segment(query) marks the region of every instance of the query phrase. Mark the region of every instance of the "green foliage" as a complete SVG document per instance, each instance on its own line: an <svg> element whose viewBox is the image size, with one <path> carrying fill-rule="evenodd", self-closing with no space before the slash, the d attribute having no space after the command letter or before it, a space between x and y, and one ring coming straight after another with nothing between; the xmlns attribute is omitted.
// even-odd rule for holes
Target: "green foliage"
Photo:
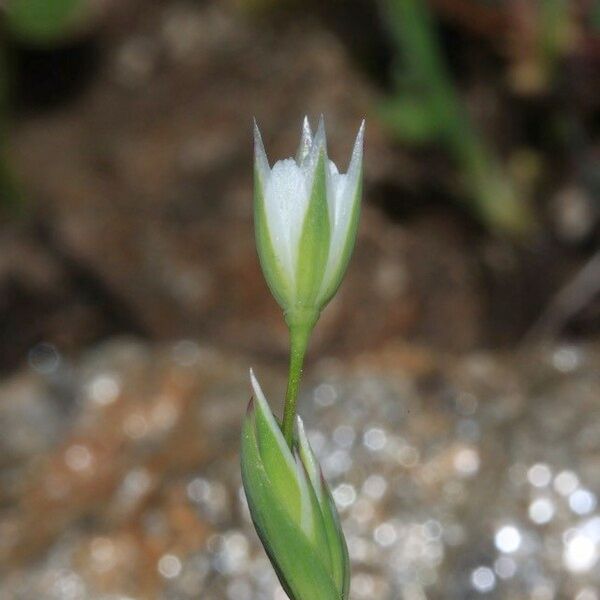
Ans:
<svg viewBox="0 0 600 600"><path fill-rule="evenodd" d="M77 22L83 8L84 0L8 0L6 11L6 24L9 30L14 36L35 44L43 44L54 43L70 33Z"/></svg>
<svg viewBox="0 0 600 600"><path fill-rule="evenodd" d="M454 160L461 172L465 190L465 199L473 213L490 229L503 234L520 235L530 230L534 221L527 205L518 195L515 188L494 154L487 146L480 133L471 121L450 77L438 44L434 24L425 3L420 0L386 0L389 25L393 38L403 59L397 71L398 95L387 100L380 106L380 117L394 135L404 142L423 144L433 142L441 143Z"/></svg>
<svg viewBox="0 0 600 600"><path fill-rule="evenodd" d="M22 202L21 193L18 187L9 164L8 151L8 145L9 81L8 68L4 46L1 42L0 45L0 211L5 214L16 214L22 207Z"/></svg>
<svg viewBox="0 0 600 600"><path fill-rule="evenodd" d="M434 114L429 108L421 103L416 96L407 96L398 95L398 97L384 101L379 108L379 116L393 134L407 143L422 144L434 141L438 133L438 124Z"/></svg>
<svg viewBox="0 0 600 600"><path fill-rule="evenodd" d="M594 0L591 7L590 12L590 21L593 28L596 32L600 32L600 0Z"/></svg>

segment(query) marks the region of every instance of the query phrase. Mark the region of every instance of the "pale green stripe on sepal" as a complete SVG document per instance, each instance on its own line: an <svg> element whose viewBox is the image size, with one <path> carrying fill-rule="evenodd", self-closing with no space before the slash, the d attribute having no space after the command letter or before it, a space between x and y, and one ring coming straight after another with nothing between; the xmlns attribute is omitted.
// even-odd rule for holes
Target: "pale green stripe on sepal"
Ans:
<svg viewBox="0 0 600 600"><path fill-rule="evenodd" d="M325 480L321 473L321 486L323 493L323 498L321 502L321 506L326 535L329 545L331 555L332 567L332 575L337 588L342 590L342 598L347 599L349 594L350 580L350 566L348 550L335 503Z"/></svg>
<svg viewBox="0 0 600 600"><path fill-rule="evenodd" d="M321 516L323 528L329 552L333 578L338 589L345 590L342 597L346 598L348 593L350 572L348 554L344 536L341 527L336 507L313 451L308 440L301 417L297 416L297 422L296 433L300 455L308 473L319 504L319 512Z"/></svg>
<svg viewBox="0 0 600 600"><path fill-rule="evenodd" d="M314 308L320 309L322 307L316 305L328 257L330 240L330 223L327 199L326 171L327 165L326 149L322 147L319 153L313 179L310 200L305 216L298 251L298 259L296 267L296 305L289 310L300 310Z"/></svg>
<svg viewBox="0 0 600 600"><path fill-rule="evenodd" d="M255 238L260 264L269 288L279 305L285 310L289 307L291 295L291 285L278 257L275 251L267 218L264 196L264 186L259 169L255 165L254 184L254 218Z"/></svg>
<svg viewBox="0 0 600 600"><path fill-rule="evenodd" d="M296 420L296 436L299 452L320 503L322 498L321 479L320 467L308 440L302 419L298 414Z"/></svg>
<svg viewBox="0 0 600 600"><path fill-rule="evenodd" d="M355 245L358 229L359 220L361 208L362 186L362 171L358 178L355 192L352 203L352 211L348 226L345 242L337 265L331 276L326 283L327 284L322 291L319 298L319 304L322 308L328 303L338 290L340 286L348 266Z"/></svg>
<svg viewBox="0 0 600 600"><path fill-rule="evenodd" d="M283 587L291 600L339 600L343 598L333 582L324 565L300 527L280 505L279 500L273 493L271 481L263 463L257 439L256 416L255 406L251 404L243 426L241 456L242 478L253 523Z"/></svg>
<svg viewBox="0 0 600 600"><path fill-rule="evenodd" d="M323 564L329 573L333 572L333 566L331 563L331 557L325 523L322 516L321 506L304 465L296 449L295 451L298 465L301 471L301 475L306 483L306 488L308 505L305 511L311 515L310 524L310 530L305 530L307 536L311 541Z"/></svg>

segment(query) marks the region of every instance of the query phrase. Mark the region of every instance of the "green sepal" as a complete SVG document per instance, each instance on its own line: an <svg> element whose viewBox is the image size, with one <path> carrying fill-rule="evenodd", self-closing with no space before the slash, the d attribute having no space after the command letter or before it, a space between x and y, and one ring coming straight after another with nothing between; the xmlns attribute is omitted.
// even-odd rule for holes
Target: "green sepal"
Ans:
<svg viewBox="0 0 600 600"><path fill-rule="evenodd" d="M332 562L332 556L330 550L328 537L326 531L326 527L319 500L311 482L310 478L305 466L300 458L296 446L295 451L300 475L306 483L306 488L310 505L310 511L312 518L307 531L305 527L306 535L312 540L313 546L319 555L323 565L325 565L328 572L333 575L335 568Z"/></svg>
<svg viewBox="0 0 600 600"><path fill-rule="evenodd" d="M264 196L264 183L261 178L259 169L255 165L254 184L254 212L255 240L261 267L269 288L279 305L285 310L290 307L291 287L280 260L275 252L268 224Z"/></svg>
<svg viewBox="0 0 600 600"><path fill-rule="evenodd" d="M349 556L347 547L336 506L328 486L321 472L321 487L323 491L323 497L321 501L321 511L323 518L326 536L328 541L332 564L332 575L337 587L342 590L342 598L347 598L349 593L350 583L350 567Z"/></svg>
<svg viewBox="0 0 600 600"><path fill-rule="evenodd" d="M297 480L296 466L289 452L285 453L287 446L278 426L268 408L266 412L263 402L257 401L255 405L255 419L256 437L265 470L269 473L272 493L277 498L278 502L287 509L292 519L299 520L301 515L300 496L301 489Z"/></svg>
<svg viewBox="0 0 600 600"><path fill-rule="evenodd" d="M272 480L266 469L257 438L258 432L255 405L252 400L243 425L241 453L241 466L243 483L252 519L257 532L282 585L291 600L345 600L346 596L336 586L321 557L321 552L317 551L298 523L290 517L290 512L281 505L280 500L273 492Z"/></svg>
<svg viewBox="0 0 600 600"><path fill-rule="evenodd" d="M327 160L325 148L323 146L319 152L313 178L310 200L304 219L302 231L299 244L298 259L296 267L296 302L290 312L314 309L318 311L321 307L317 306L318 298L328 258L330 241L330 223L327 196Z"/></svg>
<svg viewBox="0 0 600 600"><path fill-rule="evenodd" d="M302 420L297 417L296 438L302 461L310 478L319 505L319 509L329 552L333 578L337 588L343 590L343 598L347 597L349 589L350 566L347 548L336 507L327 484L323 476L321 469L309 443L304 428Z"/></svg>

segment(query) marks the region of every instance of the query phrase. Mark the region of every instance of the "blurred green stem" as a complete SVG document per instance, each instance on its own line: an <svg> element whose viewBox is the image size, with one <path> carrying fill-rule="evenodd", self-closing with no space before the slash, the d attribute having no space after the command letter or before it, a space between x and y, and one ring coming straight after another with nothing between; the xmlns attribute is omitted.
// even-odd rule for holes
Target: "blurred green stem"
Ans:
<svg viewBox="0 0 600 600"><path fill-rule="evenodd" d="M539 13L539 45L540 59L547 78L550 79L554 76L560 59L568 46L569 30L571 26L571 12L572 6L568 0L545 0L540 4Z"/></svg>
<svg viewBox="0 0 600 600"><path fill-rule="evenodd" d="M436 39L434 23L425 2L421 0L387 0L392 35L403 52L408 70L411 89L418 97L418 103L427 113L428 117L433 121L432 132L441 139L462 170L472 200L471 205L481 220L493 229L519 235L529 230L533 221L527 206L517 196L516 191L497 160L490 151L473 125L456 91L442 58L442 53Z"/></svg>

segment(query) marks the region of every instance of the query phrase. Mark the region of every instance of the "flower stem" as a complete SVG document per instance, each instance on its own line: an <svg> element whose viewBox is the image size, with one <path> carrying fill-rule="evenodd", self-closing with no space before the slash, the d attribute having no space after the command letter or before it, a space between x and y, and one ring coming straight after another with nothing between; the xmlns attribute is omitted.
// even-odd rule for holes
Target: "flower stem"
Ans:
<svg viewBox="0 0 600 600"><path fill-rule="evenodd" d="M282 429L284 437L289 447L292 448L294 425L300 381L302 374L304 359L306 353L308 342L312 327L302 326L292 326L290 329L290 358L288 380L288 384L286 393Z"/></svg>

